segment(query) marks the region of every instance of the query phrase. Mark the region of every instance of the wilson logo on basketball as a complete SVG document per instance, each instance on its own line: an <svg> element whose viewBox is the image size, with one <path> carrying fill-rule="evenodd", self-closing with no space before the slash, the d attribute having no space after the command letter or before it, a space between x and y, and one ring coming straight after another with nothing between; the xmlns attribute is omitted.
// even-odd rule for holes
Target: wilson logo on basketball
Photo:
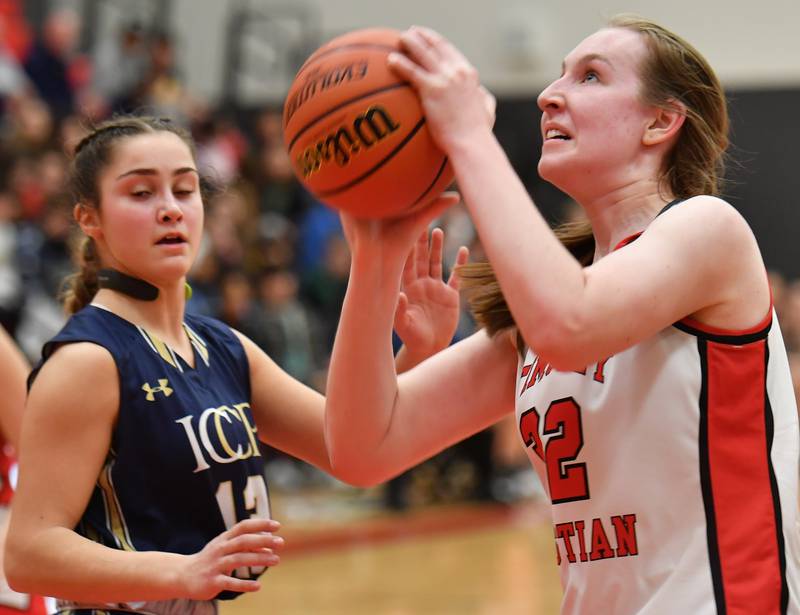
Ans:
<svg viewBox="0 0 800 615"><path fill-rule="evenodd" d="M348 165L353 155L364 149L369 149L385 139L400 128L400 124L394 121L383 106L374 106L369 108L363 113L356 116L351 125L342 126L320 139L314 144L306 148L297 158L298 169L305 179L317 172L326 164L332 161L341 167Z"/></svg>
<svg viewBox="0 0 800 615"><path fill-rule="evenodd" d="M366 77L368 70L368 61L361 61L341 66L337 66L324 72L316 71L307 77L305 82L301 89L286 101L285 124L289 121L299 108L318 93L341 84L360 80Z"/></svg>

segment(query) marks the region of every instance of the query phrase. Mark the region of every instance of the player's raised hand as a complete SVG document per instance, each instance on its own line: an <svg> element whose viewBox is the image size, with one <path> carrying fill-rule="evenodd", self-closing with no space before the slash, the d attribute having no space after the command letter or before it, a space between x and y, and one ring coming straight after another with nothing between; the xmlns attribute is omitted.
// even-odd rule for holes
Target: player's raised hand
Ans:
<svg viewBox="0 0 800 615"><path fill-rule="evenodd" d="M447 209L459 202L459 195L454 192L445 192L426 206L403 217L379 220L359 219L344 212L340 212L344 233L353 254L366 250L375 255L375 262L398 259L398 262L403 262L420 234L427 231L429 224Z"/></svg>
<svg viewBox="0 0 800 615"><path fill-rule="evenodd" d="M252 592L260 589L260 581L237 578L231 575L238 568L260 568L277 565L281 559L275 551L281 548L285 542L281 537L273 535L280 527L279 523L270 519L247 519L238 523L209 542L204 549L197 553L186 557L185 564L178 581L181 585L181 597L199 600L211 600L222 591L245 592Z"/></svg>
<svg viewBox="0 0 800 615"><path fill-rule="evenodd" d="M463 246L459 248L454 269L446 282L442 277L442 259L444 232L436 227L430 234L430 243L427 231L422 232L408 256L402 276L402 284L395 315L394 328L404 345L406 352L414 364L448 346L455 332L459 317L459 279L456 273L456 267L465 264L468 258L468 249Z"/></svg>
<svg viewBox="0 0 800 615"><path fill-rule="evenodd" d="M453 44L440 34L428 28L415 26L402 33L401 40L405 53L391 53L388 59L389 66L412 84L420 97L429 127L438 145L446 152L460 141L467 140L477 130L490 130L494 122L495 101L493 96L481 86L477 70Z"/></svg>

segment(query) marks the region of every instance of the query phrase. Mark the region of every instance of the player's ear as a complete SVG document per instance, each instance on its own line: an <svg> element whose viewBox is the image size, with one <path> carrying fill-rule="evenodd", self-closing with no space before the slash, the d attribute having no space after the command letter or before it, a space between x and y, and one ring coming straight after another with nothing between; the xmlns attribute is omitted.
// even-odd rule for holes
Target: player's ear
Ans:
<svg viewBox="0 0 800 615"><path fill-rule="evenodd" d="M83 203L77 203L73 209L73 216L83 232L89 237L93 239L98 239L102 234L100 222L99 212L97 208L89 206Z"/></svg>
<svg viewBox="0 0 800 615"><path fill-rule="evenodd" d="M644 145L655 145L673 140L677 135L680 129L683 125L686 117L686 107L682 102L673 99L669 101L668 106L664 107L655 107L654 112L643 134L642 141Z"/></svg>

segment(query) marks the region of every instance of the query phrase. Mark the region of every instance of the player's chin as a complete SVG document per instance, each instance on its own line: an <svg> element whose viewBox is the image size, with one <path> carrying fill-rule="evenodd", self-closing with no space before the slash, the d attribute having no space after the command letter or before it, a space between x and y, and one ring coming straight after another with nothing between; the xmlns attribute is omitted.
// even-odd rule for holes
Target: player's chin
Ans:
<svg viewBox="0 0 800 615"><path fill-rule="evenodd" d="M538 163L537 170L540 177L546 181L558 186L558 181L561 175L563 175L564 167L563 161L558 160L559 157L549 154L543 152Z"/></svg>
<svg viewBox="0 0 800 615"><path fill-rule="evenodd" d="M153 278L161 280L166 283L177 280L187 276L193 264L193 259L188 255L173 255L160 258L157 263L153 264L154 273Z"/></svg>

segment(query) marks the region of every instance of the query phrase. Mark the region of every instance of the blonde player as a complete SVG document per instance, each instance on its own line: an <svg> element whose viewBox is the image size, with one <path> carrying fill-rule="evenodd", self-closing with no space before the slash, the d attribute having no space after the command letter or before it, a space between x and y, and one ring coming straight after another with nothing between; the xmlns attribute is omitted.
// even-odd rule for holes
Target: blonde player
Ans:
<svg viewBox="0 0 800 615"><path fill-rule="evenodd" d="M402 38L407 54L390 56L391 65L417 88L436 142L447 154L492 266L464 271L477 292L474 303L483 330L396 378L388 339L404 256L424 219L370 224L345 219L354 261L330 370L326 421L333 469L354 483L372 484L515 411L521 439L551 498L556 548L564 592L562 613L623 614L800 613L797 514L798 421L785 350L772 307L764 264L751 230L734 208L717 196L728 127L725 95L710 66L690 44L655 23L622 16L583 40L565 58L560 76L538 96L544 143L538 172L581 205L591 225L581 234L570 228L562 244L537 211L490 130L476 71L446 39L429 29L411 28Z"/></svg>

